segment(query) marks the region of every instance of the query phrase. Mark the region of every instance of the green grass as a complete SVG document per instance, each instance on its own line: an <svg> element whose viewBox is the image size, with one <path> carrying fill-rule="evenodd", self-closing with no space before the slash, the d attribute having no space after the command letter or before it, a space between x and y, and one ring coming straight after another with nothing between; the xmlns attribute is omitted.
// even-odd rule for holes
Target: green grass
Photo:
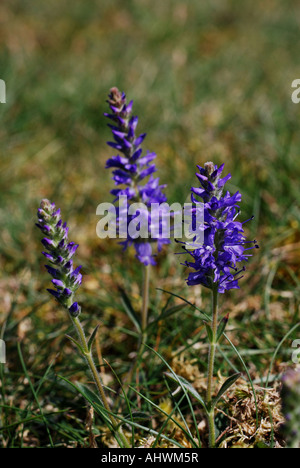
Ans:
<svg viewBox="0 0 300 468"><path fill-rule="evenodd" d="M247 225L249 237L258 239L260 248L249 265L241 290L222 297L222 313L231 312L229 335L257 385L264 386L272 360L271 385L291 364L291 342L300 336L296 328L275 355L278 345L299 321L300 288L299 277L300 245L300 135L298 128L300 107L291 102L291 82L299 76L299 3L295 0L271 0L255 5L250 0L234 1L126 0L24 2L20 0L2 0L0 8L1 27L0 76L7 83L7 105L0 104L1 136L0 181L0 330L7 344L7 365L1 365L0 412L0 445L7 447L89 446L89 434L85 426L86 402L58 376L87 383L84 365L64 335L71 333L68 317L45 293L49 280L44 270L38 234L34 226L35 214L41 198L48 197L62 208L63 216L69 222L72 239L80 244L78 263L83 263L85 278L80 299L84 305L83 316L89 331L100 321L102 353L121 380L130 366L137 344L133 326L122 305L118 285L125 289L136 310L140 309L141 270L132 253L123 255L116 241L96 238L96 208L99 203L110 200L111 176L104 168L105 161L112 153L106 145L109 135L104 115L108 90L115 84L134 100L135 112L140 117L139 130L149 132L144 146L156 152L160 181L168 184L167 194L170 202L185 202L194 179L196 165L212 159L216 163L226 162L226 169L232 173L229 189L242 191L244 220L255 214L255 220ZM182 356L203 374L206 370L206 339L199 312L187 307L150 330L149 343L170 365L175 355ZM161 288L183 297L209 313L209 294L196 288L186 288L184 280L188 274L173 254L178 248L172 244L161 256L151 282L151 318L156 319L163 309L182 302L156 288ZM168 382L162 378L167 366L148 350L138 391L145 396L131 395L132 409L145 412L161 423L149 400L158 406L168 394ZM217 360L220 371L225 377L232 368L245 373L241 360L224 340ZM200 422L201 412L194 403L194 414L185 398L179 405L180 395L173 402L176 416L181 412L190 431L195 435L194 417ZM101 418L97 416L94 426L99 447L103 443ZM111 377L107 386L117 389L116 379ZM139 438L146 436L146 430L136 427ZM149 429L153 423L145 421L139 425ZM129 413L121 400L122 415Z"/></svg>

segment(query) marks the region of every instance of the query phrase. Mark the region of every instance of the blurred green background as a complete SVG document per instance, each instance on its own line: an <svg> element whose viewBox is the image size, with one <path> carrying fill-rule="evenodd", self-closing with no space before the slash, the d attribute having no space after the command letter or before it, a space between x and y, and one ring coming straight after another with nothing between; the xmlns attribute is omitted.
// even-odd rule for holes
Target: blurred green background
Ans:
<svg viewBox="0 0 300 468"><path fill-rule="evenodd" d="M241 291L223 298L223 309L238 319L235 324L247 348L274 349L285 334L299 320L300 202L300 138L299 125L300 107L291 102L292 81L300 77L299 33L300 5L297 0L266 0L262 2L226 0L162 0L52 0L46 1L0 0L0 76L7 84L7 104L0 104L0 326L13 351L15 342L20 338L28 345L29 361L36 371L44 364L45 359L61 349L62 332L67 327L65 315L44 292L48 279L43 271L39 235L34 227L36 212L40 199L47 197L61 207L63 216L70 224L71 239L80 244L78 261L84 265L85 281L81 296L91 317L101 317L107 328L106 355L127 356L123 346L125 338L114 326L123 326L124 316L116 312L116 283L121 281L139 306L140 268L133 260L133 253L123 255L115 240L100 241L96 236L96 208L99 203L110 200L111 174L104 170L106 159L114 153L105 145L110 136L103 113L107 110L106 97L111 86L117 86L134 100L134 113L140 116L139 131L148 133L144 148L157 152L158 174L162 183L168 184L167 192L170 202L184 202L195 179L196 165L211 160L219 164L225 162L227 171L233 173L228 189L241 191L243 196L243 219L255 214L255 220L248 225L249 237L258 239L261 248L250 265ZM202 303L199 289L186 288L183 281L187 274L172 253L176 248L172 245L161 257L153 286L161 286ZM190 336L192 319L184 327L179 317L173 324L174 330L168 330L165 346L181 346ZM253 362L254 376L265 374L270 358L268 354ZM154 315L163 297L157 293L152 305ZM288 349L278 362L279 370L284 359L289 363ZM42 351L46 338L50 340L48 350ZM12 373L18 364L8 363Z"/></svg>

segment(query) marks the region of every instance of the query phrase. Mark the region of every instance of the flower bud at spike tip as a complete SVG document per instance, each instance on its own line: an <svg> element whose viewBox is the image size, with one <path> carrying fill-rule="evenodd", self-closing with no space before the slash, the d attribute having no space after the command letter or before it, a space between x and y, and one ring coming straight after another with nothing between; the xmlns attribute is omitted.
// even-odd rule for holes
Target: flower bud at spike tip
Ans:
<svg viewBox="0 0 300 468"><path fill-rule="evenodd" d="M68 309L72 308L72 313L78 316L80 312L80 308L74 300L75 294L81 283L82 275L78 273L82 267L73 268L73 262L71 258L77 249L78 245L73 242L68 242L68 229L66 223L63 224L60 213L60 209L56 209L55 204L44 198L41 203L38 213L38 227L43 232L47 231L47 238L42 239L42 244L46 247L48 252L42 252L51 265L45 265L48 272L53 278L51 282L55 289L48 289L48 292L63 306Z"/></svg>
<svg viewBox="0 0 300 468"><path fill-rule="evenodd" d="M214 162L208 162L204 165L206 172L207 170L208 175L210 175L214 172L215 168L214 164L212 163Z"/></svg>

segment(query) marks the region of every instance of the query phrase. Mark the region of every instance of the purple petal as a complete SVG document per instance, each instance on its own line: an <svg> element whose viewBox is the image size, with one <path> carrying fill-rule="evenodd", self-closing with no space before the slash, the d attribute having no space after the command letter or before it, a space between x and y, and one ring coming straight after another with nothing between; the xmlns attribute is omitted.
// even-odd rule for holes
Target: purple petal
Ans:
<svg viewBox="0 0 300 468"><path fill-rule="evenodd" d="M144 134L142 134L135 140L134 145L137 147L139 147L142 143L147 135L145 132Z"/></svg>
<svg viewBox="0 0 300 468"><path fill-rule="evenodd" d="M47 289L48 292L56 298L58 298L56 299L60 298L61 294L60 292L50 289Z"/></svg>
<svg viewBox="0 0 300 468"><path fill-rule="evenodd" d="M65 287L64 283L61 280L53 279L52 282L53 283L55 287L59 288L63 288Z"/></svg>
<svg viewBox="0 0 300 468"><path fill-rule="evenodd" d="M47 248L49 248L53 246L53 241L47 238L43 238L41 242L42 242L43 245Z"/></svg>

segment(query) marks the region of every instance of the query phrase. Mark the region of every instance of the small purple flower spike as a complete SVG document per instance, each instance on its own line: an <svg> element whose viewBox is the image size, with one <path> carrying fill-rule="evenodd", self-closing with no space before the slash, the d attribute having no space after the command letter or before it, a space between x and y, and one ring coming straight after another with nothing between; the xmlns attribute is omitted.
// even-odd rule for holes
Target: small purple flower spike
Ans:
<svg viewBox="0 0 300 468"><path fill-rule="evenodd" d="M42 253L52 265L45 265L48 272L52 277L52 284L55 289L46 290L61 304L70 311L71 316L76 317L80 314L80 308L77 302L74 302L74 296L82 281L82 276L80 272L81 267L73 268L73 263L72 258L79 246L72 242L68 243L68 228L65 222L63 225L60 215L60 210L57 210L54 203L50 203L49 200L43 199L38 212L38 222L36 225L42 232L47 234L46 238L42 239L42 243L47 251Z"/></svg>
<svg viewBox="0 0 300 468"><path fill-rule="evenodd" d="M248 251L259 246L256 241L248 242L244 236L243 223L235 221L240 211L238 203L242 200L239 192L232 196L227 192L223 194L225 183L231 178L230 174L222 178L224 165L219 167L208 161L203 167L198 166L199 171L196 175L200 183L200 187L191 187L192 194L191 198L196 211L201 203L201 210L204 206L204 243L193 250L187 249L187 243L184 243L184 248L193 258L192 262L186 261L185 265L195 270L188 275L187 284L191 286L200 284L211 289L217 284L219 294L231 289L239 288L238 281L243 277L239 274L244 271L245 267L238 269L238 262L247 261L249 256ZM192 223L195 223L195 215L192 215ZM202 198L201 202L196 197Z"/></svg>
<svg viewBox="0 0 300 468"><path fill-rule="evenodd" d="M107 101L110 107L111 112L103 114L113 122L110 126L114 140L107 143L108 145L116 150L118 154L108 159L106 164L106 168L113 168L113 179L117 188L110 192L116 197L115 201L118 201L120 197L127 196L128 203L127 214L131 203L139 202L146 205L149 213L148 220L148 225L151 226L151 217L149 209L152 203L163 204L167 199L163 192L164 186L159 185L159 179L153 176L156 171L156 167L153 162L157 154L148 152L144 156L141 146L146 136L146 132L137 137L136 132L138 121L138 117L132 115L133 100L127 105L126 95L114 87L110 91ZM164 217L162 212L159 229L160 234L157 239L146 240L144 239L133 239L130 235L127 228L127 238L122 244L125 251L129 246L134 245L137 259L145 265L151 264L155 265L152 248L153 243L157 243L158 250L159 252L164 244L169 244L171 240L163 238L162 234L163 230ZM119 226L121 215L117 209L117 226ZM128 225L135 216L128 216L127 221Z"/></svg>

